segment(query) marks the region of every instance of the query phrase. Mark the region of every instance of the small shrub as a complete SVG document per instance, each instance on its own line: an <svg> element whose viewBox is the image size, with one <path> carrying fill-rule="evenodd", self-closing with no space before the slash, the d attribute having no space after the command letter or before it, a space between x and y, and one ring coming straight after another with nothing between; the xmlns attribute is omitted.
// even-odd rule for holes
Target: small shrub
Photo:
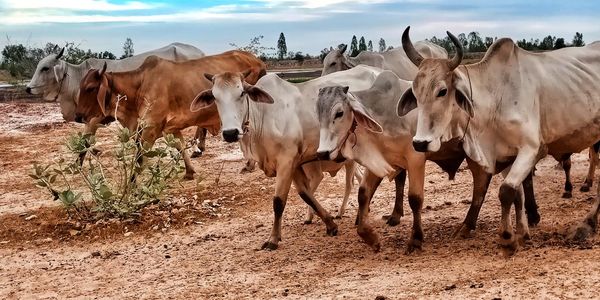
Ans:
<svg viewBox="0 0 600 300"><path fill-rule="evenodd" d="M167 135L162 142L158 141L153 149L145 149L139 146L143 125L135 132L131 132L126 128L121 127L116 133L117 145L115 149L108 152L114 155L97 155L92 150L96 142L95 137L79 133L68 138L65 144L70 157L66 160L62 155L51 164L43 166L35 164L31 176L39 187L46 189L55 199L59 200L70 216L86 220L94 220L104 218L125 218L139 215L142 208L150 204L158 203L166 190L176 181L183 170L181 162L182 154L173 147L180 141L171 135ZM80 164L78 158L82 153L86 153L86 159ZM143 157L144 163L140 164Z"/></svg>

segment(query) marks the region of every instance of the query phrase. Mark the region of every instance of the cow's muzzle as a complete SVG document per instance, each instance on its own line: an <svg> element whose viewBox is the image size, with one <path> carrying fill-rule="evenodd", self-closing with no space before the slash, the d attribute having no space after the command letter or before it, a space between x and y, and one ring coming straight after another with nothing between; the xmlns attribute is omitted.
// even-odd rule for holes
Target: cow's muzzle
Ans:
<svg viewBox="0 0 600 300"><path fill-rule="evenodd" d="M418 152L426 152L428 151L429 141L423 141L413 140L413 145L414 149Z"/></svg>
<svg viewBox="0 0 600 300"><path fill-rule="evenodd" d="M321 152L317 152L317 158L320 160L330 160L330 151L319 151Z"/></svg>
<svg viewBox="0 0 600 300"><path fill-rule="evenodd" d="M227 129L229 130L225 130L222 132L223 138L226 142L230 143L237 142L239 139L239 135L240 133L238 129Z"/></svg>

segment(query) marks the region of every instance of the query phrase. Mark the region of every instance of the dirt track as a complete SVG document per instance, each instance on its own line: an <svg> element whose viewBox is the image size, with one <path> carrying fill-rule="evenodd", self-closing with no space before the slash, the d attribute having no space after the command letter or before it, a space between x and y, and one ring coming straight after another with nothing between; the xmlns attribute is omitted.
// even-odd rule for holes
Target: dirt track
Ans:
<svg viewBox="0 0 600 300"><path fill-rule="evenodd" d="M455 181L448 181L437 167L428 164L423 220L426 242L422 252L405 255L404 249L410 233L411 215L407 215L397 227L388 227L380 217L392 208L393 184L384 182L374 197L370 217L382 239L383 250L376 254L360 241L353 224L357 206L354 192L345 218L338 220L339 232L338 237L326 237L323 223L318 221L311 225L302 225L306 207L292 188L284 215L283 238L278 251L270 252L257 250L269 235L272 219L271 197L274 181L259 171L243 175L237 174L243 163L236 145L226 145L216 137L209 138L206 155L193 161L203 180L199 182L185 182L169 195L168 205L149 210L141 221L107 222L86 228L68 221L47 195L34 186L28 174L34 161L47 162L59 150L66 136L81 129L79 125L62 123L57 104L0 103L0 299L25 298L226 298L333 298L374 299L380 295L391 299L424 297L431 298L597 298L600 290L600 236L576 245L565 243L563 234L569 226L579 221L589 209L592 195L578 192L587 168L587 153L574 155L572 173L576 186L573 199L561 199L564 175L554 168L555 161L547 158L540 163L534 181L542 222L531 230L532 238L514 257L504 258L496 245L496 232L499 221L498 178L494 180L480 216L476 236L466 240L451 239L450 235L466 214L471 194L471 181L469 171L460 171ZM341 202L343 187L343 173L335 178L326 177L316 196L333 213ZM100 136L100 148L110 140L105 129ZM38 218L26 220L32 214Z"/></svg>

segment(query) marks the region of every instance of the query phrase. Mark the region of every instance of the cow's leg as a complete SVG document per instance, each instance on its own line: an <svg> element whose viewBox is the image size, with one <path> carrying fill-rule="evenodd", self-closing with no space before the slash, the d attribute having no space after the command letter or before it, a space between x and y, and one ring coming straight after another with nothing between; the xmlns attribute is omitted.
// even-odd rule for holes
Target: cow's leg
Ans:
<svg viewBox="0 0 600 300"><path fill-rule="evenodd" d="M417 249L421 250L424 237L421 219L421 210L423 205L424 191L425 161L425 158L422 154L421 156L407 159L408 165L409 188L408 189L408 199L413 215L413 226L410 240L407 246L406 253L410 253Z"/></svg>
<svg viewBox="0 0 600 300"><path fill-rule="evenodd" d="M338 219L342 218L345 212L350 194L352 190L353 185L354 175L357 170L357 164L353 161L347 161L344 165L346 173L345 176L345 188L344 197L341 205L336 216L337 220Z"/></svg>
<svg viewBox="0 0 600 300"><path fill-rule="evenodd" d="M375 251L379 251L381 247L378 234L373 229L368 222L368 217L370 202L377 188L383 179L378 177L367 169L365 173L358 192L358 200L359 206L357 218L357 232L364 242L371 246Z"/></svg>
<svg viewBox="0 0 600 300"><path fill-rule="evenodd" d="M324 177L323 172L317 171L319 172L311 172L311 176L310 178L311 182L309 182L309 189L310 193L314 195L314 193L316 190L318 186ZM314 217L315 212L311 206L307 206L307 212L304 224L311 224ZM307 167L310 168L310 166Z"/></svg>
<svg viewBox="0 0 600 300"><path fill-rule="evenodd" d="M598 184L596 198L589 213L587 215L581 224L574 229L569 235L568 239L580 241L584 240L593 233L597 233L598 223L598 217L600 213L600 184Z"/></svg>
<svg viewBox="0 0 600 300"><path fill-rule="evenodd" d="M326 209L325 210L315 198L311 190L316 188L323 176L320 168L307 167L306 169L302 168L297 168L294 173L293 180L299 195L314 211L322 220L325 224L327 228L327 233L329 236L333 236L337 235L337 224L333 223L333 218ZM321 179L317 177L320 172L321 176ZM308 175L305 170L310 170Z"/></svg>
<svg viewBox="0 0 600 300"><path fill-rule="evenodd" d="M509 170L499 190L499 197L502 208L502 212L500 234L500 244L506 254L511 255L518 249L518 238L514 235L510 217L510 212L513 204L520 205L519 209L516 209L516 213L524 214L524 201L517 197L522 197L521 186L525 178L529 175L537 160L538 152L539 147L532 147L524 146L519 152L515 160ZM518 234L523 235L529 235L528 225L525 217L522 215L517 217L517 221L521 220L521 223L517 224Z"/></svg>
<svg viewBox="0 0 600 300"><path fill-rule="evenodd" d="M177 150L181 152L184 160L185 168L186 172L184 176L185 181L186 180L190 180L194 179L195 170L194 169L192 165L191 160L188 154L185 150L185 140L180 130L173 132L174 137L178 139L180 141L175 146Z"/></svg>
<svg viewBox="0 0 600 300"><path fill-rule="evenodd" d="M535 198L533 183L533 172L530 172L523 182L522 186L523 186L525 201L524 206L525 204L525 210L527 215L527 219L529 226L537 226L541 219L538 211L538 207Z"/></svg>
<svg viewBox="0 0 600 300"><path fill-rule="evenodd" d="M517 236L521 242L530 239L528 226L527 219L525 212L524 199L525 197L522 184L518 189L519 197L515 197L515 207Z"/></svg>
<svg viewBox="0 0 600 300"><path fill-rule="evenodd" d="M205 150L205 146L207 133L207 129L199 127L197 127L195 134L194 141L193 139L192 153L191 158L195 158L201 156Z"/></svg>
<svg viewBox="0 0 600 300"><path fill-rule="evenodd" d="M279 241L281 240L281 236L282 216L284 211L290 188L292 180L292 167L291 169L292 162L286 162L285 164L281 164L277 171L277 175L275 185L275 194L273 198L273 202L274 220L271 234L268 240L262 245L261 249L272 250L277 249Z"/></svg>
<svg viewBox="0 0 600 300"><path fill-rule="evenodd" d="M255 169L256 165L256 161L255 161L252 159L248 159L246 162L245 166L241 169L240 174L249 173L253 172Z"/></svg>
<svg viewBox="0 0 600 300"><path fill-rule="evenodd" d="M354 177L357 181L357 182L359 185L362 181L364 174L364 173L361 168L360 168L358 164L356 164L354 175ZM354 184L354 181L352 181L352 184Z"/></svg>
<svg viewBox="0 0 600 300"><path fill-rule="evenodd" d="M571 182L570 169L571 171L571 160L570 155L561 161L561 162L565 175L565 180L564 193L562 194L562 198L572 198L572 194L573 186Z"/></svg>
<svg viewBox="0 0 600 300"><path fill-rule="evenodd" d="M467 163L473 178L473 184L472 201L469 210L465 219L461 225L453 234L454 237L465 238L470 237L472 233L476 228L476 223L490 183L493 175L485 172L483 168L473 161L467 158Z"/></svg>
<svg viewBox="0 0 600 300"><path fill-rule="evenodd" d="M390 226L395 226L400 223L400 219L404 216L403 207L403 200L404 190L406 179L406 170L402 169L396 176L394 179L395 183L395 199L393 211L391 215L387 215L382 218L387 219L386 223Z"/></svg>
<svg viewBox="0 0 600 300"><path fill-rule="evenodd" d="M598 162L598 152L600 149L600 142L599 142L590 147L588 151L589 153L589 167L587 176L583 185L580 189L580 191L585 192L589 192L593 184L593 180L595 176L595 170L597 166Z"/></svg>

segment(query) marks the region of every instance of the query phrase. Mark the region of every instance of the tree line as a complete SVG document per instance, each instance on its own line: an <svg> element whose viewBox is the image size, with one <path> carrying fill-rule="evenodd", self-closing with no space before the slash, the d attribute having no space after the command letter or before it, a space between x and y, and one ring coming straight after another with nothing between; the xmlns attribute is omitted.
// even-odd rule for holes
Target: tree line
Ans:
<svg viewBox="0 0 600 300"><path fill-rule="evenodd" d="M20 44L10 44L5 46L2 51L2 59L0 63L0 69L7 70L14 79L23 79L30 78L33 74L37 65L40 60L49 55L58 53L63 46L48 42L45 46L40 48L27 46ZM85 50L81 48L73 42L68 42L64 44L65 50L62 59L72 64L79 64L90 58L109 59L117 59L116 55L108 51L94 52L90 49ZM120 57L120 59L133 56L134 52L133 43L131 39L127 38L123 46L123 53Z"/></svg>
<svg viewBox="0 0 600 300"><path fill-rule="evenodd" d="M529 51L536 51L553 50L571 46L580 47L585 45L582 33L576 32L571 42L572 43L567 43L564 38L549 35L541 39L531 39L528 41L524 39L516 41L517 45L522 48ZM483 37L477 32L472 32L467 34L463 33L458 34L457 38L466 52L484 52L499 38L490 36ZM438 38L435 36L427 40L446 49L449 52L454 52L454 46L449 38L450 37Z"/></svg>

